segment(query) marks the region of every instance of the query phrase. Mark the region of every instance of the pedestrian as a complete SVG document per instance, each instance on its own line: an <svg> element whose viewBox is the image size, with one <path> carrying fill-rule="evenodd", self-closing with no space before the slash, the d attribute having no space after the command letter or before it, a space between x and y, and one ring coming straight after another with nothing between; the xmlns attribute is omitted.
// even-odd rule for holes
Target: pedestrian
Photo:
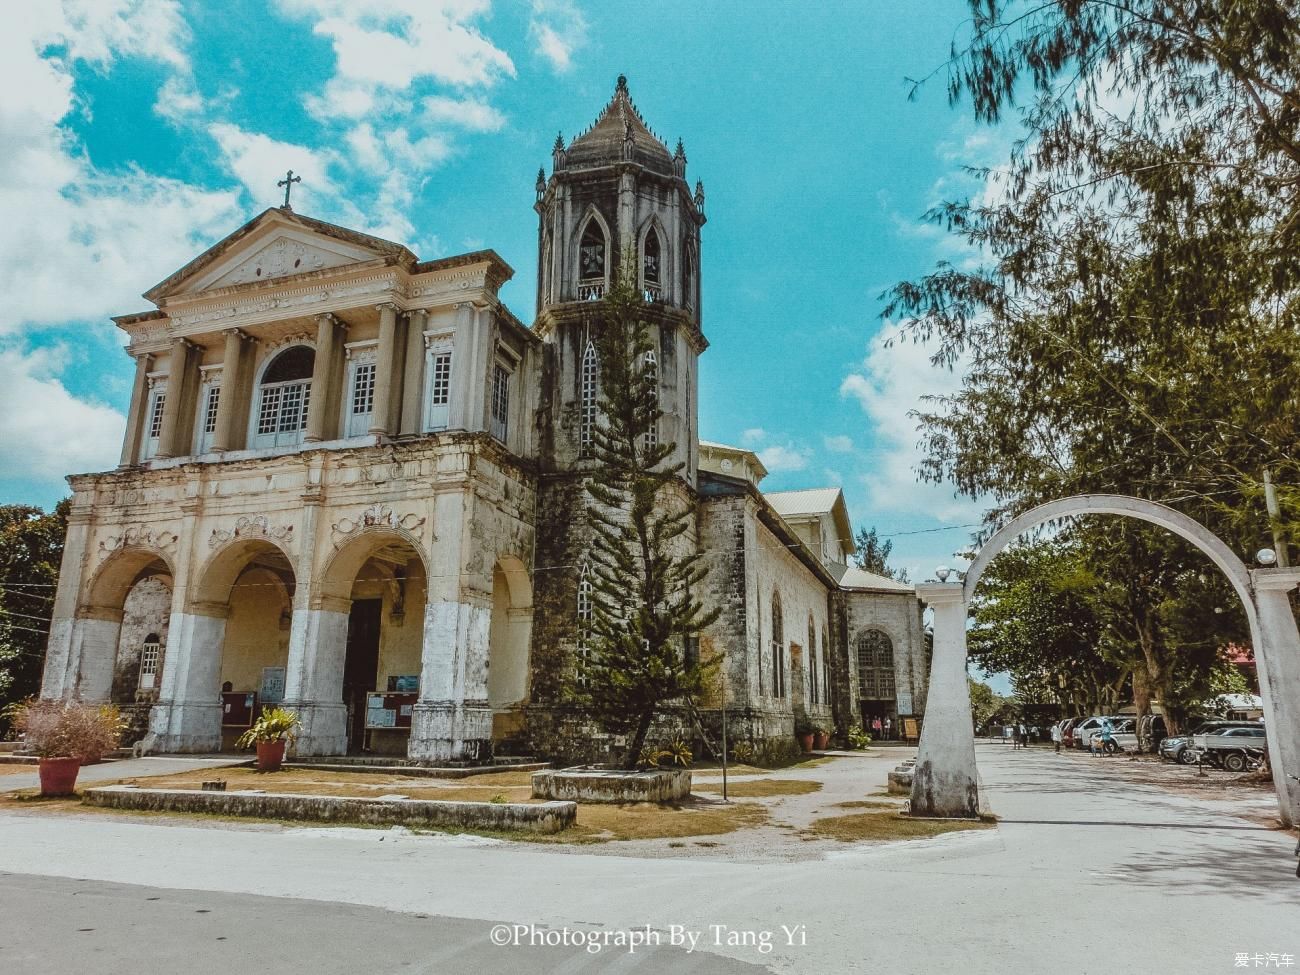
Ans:
<svg viewBox="0 0 1300 975"><path fill-rule="evenodd" d="M1051 731L1051 736L1054 746L1056 754L1060 754L1062 748L1063 734L1060 721L1052 726Z"/></svg>
<svg viewBox="0 0 1300 975"><path fill-rule="evenodd" d="M1109 717L1103 718L1101 727L1100 738L1101 746L1103 755L1107 755L1116 749L1112 748L1108 751L1106 745L1114 746L1114 727Z"/></svg>
<svg viewBox="0 0 1300 975"><path fill-rule="evenodd" d="M1028 730L1024 723L1020 722L1017 726L1018 733L1021 747L1025 749L1028 745Z"/></svg>
<svg viewBox="0 0 1300 975"><path fill-rule="evenodd" d="M891 729L892 725L892 721L890 717L886 716L883 721L883 740L892 740Z"/></svg>

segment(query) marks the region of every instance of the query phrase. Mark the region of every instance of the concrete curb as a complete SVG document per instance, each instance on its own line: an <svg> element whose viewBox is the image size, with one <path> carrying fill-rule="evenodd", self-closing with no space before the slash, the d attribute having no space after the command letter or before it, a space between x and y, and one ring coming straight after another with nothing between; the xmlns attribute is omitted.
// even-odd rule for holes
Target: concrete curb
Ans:
<svg viewBox="0 0 1300 975"><path fill-rule="evenodd" d="M395 798L367 798L268 793L251 791L213 792L189 790L144 789L131 786L108 786L84 790L82 803L99 807L158 812L194 812L319 822L347 822L380 825L402 825L548 833L558 833L576 821L576 803L555 801L534 804L476 802Z"/></svg>
<svg viewBox="0 0 1300 975"><path fill-rule="evenodd" d="M531 777L533 797L554 800L570 800L587 803L672 802L684 800L690 795L692 781L691 772L685 769L659 769L635 772L613 769L577 767L568 769L537 771Z"/></svg>
<svg viewBox="0 0 1300 975"><path fill-rule="evenodd" d="M445 779L459 779L477 775L516 771L530 772L549 768L549 764L543 762L512 765L496 765L465 767L435 767L412 765L372 765L356 763L332 763L320 761L285 761L282 767L286 769L311 770L338 772L377 773Z"/></svg>

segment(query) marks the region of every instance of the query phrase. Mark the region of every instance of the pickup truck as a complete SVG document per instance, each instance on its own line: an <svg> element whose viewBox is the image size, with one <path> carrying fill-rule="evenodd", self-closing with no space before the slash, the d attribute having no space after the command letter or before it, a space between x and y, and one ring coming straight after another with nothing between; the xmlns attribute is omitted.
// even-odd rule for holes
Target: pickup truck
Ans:
<svg viewBox="0 0 1300 975"><path fill-rule="evenodd" d="M1261 756L1266 746L1265 728L1262 724L1257 726L1222 728L1206 734L1193 735L1192 746L1196 751L1199 760L1233 772L1246 771L1252 758Z"/></svg>

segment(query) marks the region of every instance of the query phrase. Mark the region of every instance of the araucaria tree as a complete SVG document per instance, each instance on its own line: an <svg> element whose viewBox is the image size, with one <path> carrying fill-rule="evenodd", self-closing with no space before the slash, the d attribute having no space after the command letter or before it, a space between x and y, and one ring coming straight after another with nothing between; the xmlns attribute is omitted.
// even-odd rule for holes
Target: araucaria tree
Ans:
<svg viewBox="0 0 1300 975"><path fill-rule="evenodd" d="M594 428L591 449L596 463L588 483L592 598L591 617L574 683L574 698L601 727L629 737L623 767L636 768L654 717L666 703L703 692L712 666L688 651L698 633L718 616L697 597L708 570L687 534L695 515L694 505L681 480L682 462L670 463L677 446L657 436L662 415L651 328L645 320L642 296L636 286L635 265L627 260L595 315L596 346L600 359L601 414Z"/></svg>

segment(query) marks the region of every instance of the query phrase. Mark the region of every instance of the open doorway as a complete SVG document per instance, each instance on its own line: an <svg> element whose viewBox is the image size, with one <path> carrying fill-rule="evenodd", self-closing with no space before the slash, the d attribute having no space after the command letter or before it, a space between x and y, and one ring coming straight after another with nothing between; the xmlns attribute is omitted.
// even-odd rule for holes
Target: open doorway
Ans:
<svg viewBox="0 0 1300 975"><path fill-rule="evenodd" d="M343 696L347 711L348 754L357 754L365 750L367 695L375 690L379 659L381 616L383 603L381 598L355 599L350 609L343 678Z"/></svg>

